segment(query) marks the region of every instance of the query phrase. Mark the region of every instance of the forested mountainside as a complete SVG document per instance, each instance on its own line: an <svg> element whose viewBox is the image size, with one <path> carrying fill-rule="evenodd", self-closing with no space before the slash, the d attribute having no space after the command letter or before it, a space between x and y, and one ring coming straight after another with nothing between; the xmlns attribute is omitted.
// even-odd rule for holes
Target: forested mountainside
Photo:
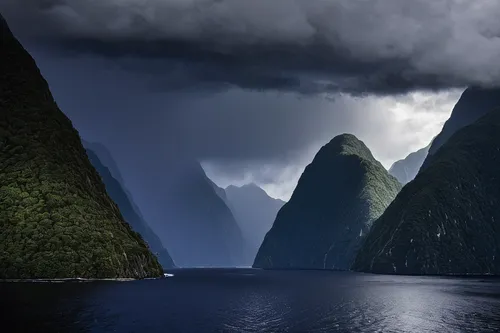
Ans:
<svg viewBox="0 0 500 333"><path fill-rule="evenodd" d="M365 236L369 231L374 220L380 216L401 188L401 184L374 158L365 144L352 135L344 134L334 138L318 152L311 164L306 167L290 200L279 212L272 228L267 234L254 262L254 267L269 268L298 268L349 269Z"/></svg>
<svg viewBox="0 0 500 333"><path fill-rule="evenodd" d="M151 253L141 237L125 223L115 203L110 199L98 174L89 161L77 132L68 118L60 111L51 94L47 83L41 75L34 61L12 34L4 19L0 16L0 227L0 278L65 278L72 277L105 278L125 277L140 278L161 276L162 270L155 256Z"/></svg>
<svg viewBox="0 0 500 333"><path fill-rule="evenodd" d="M411 182L406 185L386 211L374 224L370 233L356 259L353 269L360 271L389 274L500 274L500 183L498 168L500 160L500 110L496 109L469 126L464 127L449 138L438 151L429 158L427 167Z"/></svg>

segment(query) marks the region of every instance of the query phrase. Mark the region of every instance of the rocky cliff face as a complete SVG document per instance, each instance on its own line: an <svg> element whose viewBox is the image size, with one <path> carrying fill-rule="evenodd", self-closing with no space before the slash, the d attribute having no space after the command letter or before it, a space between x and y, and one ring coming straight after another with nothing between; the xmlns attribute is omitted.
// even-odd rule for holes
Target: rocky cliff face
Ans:
<svg viewBox="0 0 500 333"><path fill-rule="evenodd" d="M393 164L389 170L389 173L398 179L398 180L403 186L414 179L422 165L424 161L427 156L430 146L429 144L428 146L410 154L404 159L398 161Z"/></svg>
<svg viewBox="0 0 500 333"><path fill-rule="evenodd" d="M369 231L374 220L379 217L400 190L401 186L397 180L389 174L379 162L375 160L367 147L353 135L344 134L335 138L318 152L311 164L306 167L290 200L279 212L273 226L266 236L255 259L254 267L271 268L309 268L332 269L349 269L364 237Z"/></svg>
<svg viewBox="0 0 500 333"><path fill-rule="evenodd" d="M500 183L498 168L500 160L500 111L496 109L471 125L463 128L450 137L442 147L428 159L428 164L413 181L406 185L386 211L374 224L370 233L356 259L353 269L366 272L393 274L500 274Z"/></svg>
<svg viewBox="0 0 500 333"><path fill-rule="evenodd" d="M102 278L127 277L142 278L162 275L161 267L140 236L125 223L117 207L107 194L103 183L88 159L78 134L68 119L58 108L52 97L47 84L41 75L34 61L13 36L4 20L0 17L0 229L0 278L44 278L83 277Z"/></svg>
<svg viewBox="0 0 500 333"><path fill-rule="evenodd" d="M138 210L137 206L133 204L133 199L126 191L121 183L113 177L110 170L103 164L95 152L88 148L87 149L87 154L91 163L96 169L100 175L105 185L107 192L111 198L118 206L123 217L127 223L131 226L133 230L139 233L147 243L158 259L163 268L171 268L175 266L172 259L158 237L144 220ZM116 168L115 172L119 172L115 162L114 164ZM111 154L107 153L110 159L112 159Z"/></svg>
<svg viewBox="0 0 500 333"><path fill-rule="evenodd" d="M251 265L266 234L271 228L278 212L285 203L284 201L272 198L261 188L255 184L250 184L239 187L230 186L225 189L226 196L226 200L238 223L242 231L244 237L249 247L248 251L249 265Z"/></svg>
<svg viewBox="0 0 500 333"><path fill-rule="evenodd" d="M455 106L449 119L445 124L441 132L432 142L428 152L428 158L423 162L422 169L424 169L428 164L428 159L437 152L442 145L458 130L472 123L493 109L500 106L500 89L467 88Z"/></svg>

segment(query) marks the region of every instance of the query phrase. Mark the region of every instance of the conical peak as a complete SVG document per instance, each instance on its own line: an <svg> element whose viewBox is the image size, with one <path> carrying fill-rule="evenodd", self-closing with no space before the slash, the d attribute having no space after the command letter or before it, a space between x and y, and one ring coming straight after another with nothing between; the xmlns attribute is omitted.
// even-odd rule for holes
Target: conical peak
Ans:
<svg viewBox="0 0 500 333"><path fill-rule="evenodd" d="M368 147L364 143L364 142L358 139L355 135L346 133L335 137L327 144L320 150L320 153L326 152L330 155L331 154L350 155L354 155L367 160L376 162L376 161Z"/></svg>

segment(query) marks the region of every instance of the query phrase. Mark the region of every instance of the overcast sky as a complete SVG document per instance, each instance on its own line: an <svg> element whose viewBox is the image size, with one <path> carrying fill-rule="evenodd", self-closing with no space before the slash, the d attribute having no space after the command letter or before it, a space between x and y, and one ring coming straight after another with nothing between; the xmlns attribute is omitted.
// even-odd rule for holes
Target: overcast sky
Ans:
<svg viewBox="0 0 500 333"><path fill-rule="evenodd" d="M84 139L103 143L111 150L124 174L125 180L139 192L144 170L159 177L166 171L169 160L166 155L171 145L178 145L201 160L209 176L222 186L255 182L262 186L273 196L287 199L304 168L321 146L337 135L346 132L355 134L368 145L375 157L388 168L395 161L427 145L440 130L461 93L460 89L442 91L438 93L412 92L404 95L354 97L347 94L326 94L302 96L294 92L252 91L235 88L222 91L204 92L200 91L178 92L150 91L148 80L139 73L125 71L110 60L84 56L63 58L33 50L32 51L61 108L70 117Z"/></svg>
<svg viewBox="0 0 500 333"><path fill-rule="evenodd" d="M403 90L499 83L500 67L495 64L500 55L499 23L500 2L496 0L293 0L28 0L2 0L0 8L17 32L41 43L52 43L52 47L64 51L83 52L104 55L112 58L135 57L128 65L138 70L173 75L163 80L166 88L209 83L220 88L229 85L258 89L298 90L304 93L341 90L355 92L392 93Z"/></svg>
<svg viewBox="0 0 500 333"><path fill-rule="evenodd" d="M165 151L171 146L181 147L201 160L209 175L222 185L255 181L275 196L287 199L303 169L320 147L337 134L349 131L362 139L385 166L426 145L438 133L464 88L469 85L491 86L500 84L500 68L497 64L500 57L500 1L494 0L369 0L99 0L1 0L0 9L15 33L36 59L62 109L72 120L84 138L106 144L114 154L131 191L141 194L141 175L145 169L159 177L168 163Z"/></svg>

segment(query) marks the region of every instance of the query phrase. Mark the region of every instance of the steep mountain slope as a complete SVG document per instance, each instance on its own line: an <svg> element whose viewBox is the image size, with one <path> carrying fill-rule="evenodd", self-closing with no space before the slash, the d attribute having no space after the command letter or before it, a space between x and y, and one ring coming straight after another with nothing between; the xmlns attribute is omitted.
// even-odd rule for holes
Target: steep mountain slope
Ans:
<svg viewBox="0 0 500 333"><path fill-rule="evenodd" d="M239 187L230 186L225 189L226 196L229 207L233 213L243 233L243 235L249 246L249 256L250 260L249 264L252 264L259 248L263 241L265 235L270 230L278 212L285 203L284 201L277 199L271 198L265 191L255 184L250 184Z"/></svg>
<svg viewBox="0 0 500 333"><path fill-rule="evenodd" d="M367 147L353 135L345 134L336 137L320 150L310 165L306 167L290 200L279 212L273 226L266 236L254 262L254 267L271 268L300 268L349 269L365 234L369 231L373 220L380 216L401 188L401 184L385 170L381 164L375 160Z"/></svg>
<svg viewBox="0 0 500 333"><path fill-rule="evenodd" d="M99 176L88 160L78 134L67 117L59 110L49 90L34 61L13 36L4 20L0 17L0 229L0 278L110 277L132 277L141 278L162 275L161 267L140 236L125 223L116 205L109 197Z"/></svg>
<svg viewBox="0 0 500 333"><path fill-rule="evenodd" d="M489 273L500 274L500 193L500 179L498 169L500 158L500 109L491 112L473 124L458 131L429 159L428 165L413 181L406 185L386 211L374 224L371 231L357 257L353 269L366 272L406 274L456 274L473 273L484 274Z"/></svg>
<svg viewBox="0 0 500 333"><path fill-rule="evenodd" d="M97 157L102 164L107 168L113 178L116 179L121 186L127 196L132 207L136 214L144 221L145 220L140 209L137 205L133 198L133 195L125 185L125 182L121 173L120 169L110 151L103 144L95 142L89 142L85 140L82 140L82 144L87 151L90 149Z"/></svg>
<svg viewBox="0 0 500 333"><path fill-rule="evenodd" d="M120 184L124 185L124 181L122 175L118 166L110 151L103 144L96 142L90 142L82 139L82 144L87 151L91 150L98 158L100 163L105 166L110 172L112 177L117 180Z"/></svg>
<svg viewBox="0 0 500 333"><path fill-rule="evenodd" d="M138 232L148 244L151 250L154 252L163 268L170 268L175 266L172 259L158 237L144 220L134 206L132 197L128 195L118 180L114 178L110 171L101 161L97 155L91 149L87 148L87 154L91 163L100 175L105 185L107 192L111 198L117 205L126 222L132 227L134 231ZM109 157L113 160L110 154Z"/></svg>
<svg viewBox="0 0 500 333"><path fill-rule="evenodd" d="M177 265L181 267L206 266L238 266L244 264L246 246L240 229L232 213L223 200L217 194L213 183L206 175L200 164L189 157L177 155L168 165L163 179L155 180L156 184L150 184L160 189L161 196L157 200L159 215L162 219L151 220L151 225L164 244L168 244L168 250Z"/></svg>
<svg viewBox="0 0 500 333"><path fill-rule="evenodd" d="M225 190L217 185L212 180L207 177L216 194L224 201L229 208L229 204L227 200L227 196Z"/></svg>
<svg viewBox="0 0 500 333"><path fill-rule="evenodd" d="M428 156L429 157L435 154L442 145L458 130L472 123L493 109L500 106L500 89L467 88L455 106L449 119L445 124L441 132L433 141L429 149ZM428 158L427 158L422 165L422 169L425 169L428 164Z"/></svg>
<svg viewBox="0 0 500 333"><path fill-rule="evenodd" d="M397 161L393 164L389 170L389 173L398 179L399 182L404 185L414 179L427 156L430 147L430 143L428 146L410 154L404 159Z"/></svg>

